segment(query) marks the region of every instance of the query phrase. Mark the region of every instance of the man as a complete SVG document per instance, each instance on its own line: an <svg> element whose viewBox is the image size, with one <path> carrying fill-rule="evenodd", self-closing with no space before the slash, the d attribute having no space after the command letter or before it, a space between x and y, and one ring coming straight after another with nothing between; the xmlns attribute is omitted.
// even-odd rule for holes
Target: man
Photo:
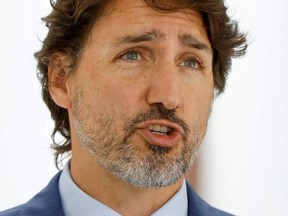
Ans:
<svg viewBox="0 0 288 216"><path fill-rule="evenodd" d="M64 215L68 216L91 215L166 215L231 215L208 205L198 196L184 179L184 175L192 164L204 136L215 92L221 93L224 89L226 75L230 68L231 58L244 55L246 48L245 36L238 32L237 24L231 21L226 13L226 8L221 0L202 1L198 0L157 1L149 0L109 0L59 0L55 3L52 2L53 12L45 18L49 31L42 48L36 55L38 61L39 75L43 88L43 98L50 110L55 123L53 138L57 132L65 137L65 143L58 144L54 139L54 147L56 151L56 162L63 153L71 152L71 159L64 169L54 177L46 188L25 204L1 213L0 216L13 215Z"/></svg>

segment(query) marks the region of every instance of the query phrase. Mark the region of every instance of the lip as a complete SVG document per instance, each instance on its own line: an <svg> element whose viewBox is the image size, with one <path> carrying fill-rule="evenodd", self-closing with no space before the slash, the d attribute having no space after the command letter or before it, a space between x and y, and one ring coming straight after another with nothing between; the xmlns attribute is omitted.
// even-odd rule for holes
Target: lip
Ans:
<svg viewBox="0 0 288 216"><path fill-rule="evenodd" d="M140 124L139 124L137 128L140 133L144 138L146 140L150 143L156 145L163 147L174 147L178 145L181 140L183 133L183 129L177 124L170 122L166 120L150 120L152 121L147 121ZM166 126L172 128L171 134L167 135L157 134L151 132L148 128L151 125L157 125Z"/></svg>

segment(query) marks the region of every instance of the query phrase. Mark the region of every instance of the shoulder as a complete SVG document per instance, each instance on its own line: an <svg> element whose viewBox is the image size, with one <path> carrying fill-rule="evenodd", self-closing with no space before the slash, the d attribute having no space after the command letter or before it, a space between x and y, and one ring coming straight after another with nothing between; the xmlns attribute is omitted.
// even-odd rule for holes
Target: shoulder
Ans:
<svg viewBox="0 0 288 216"><path fill-rule="evenodd" d="M213 207L203 200L193 189L190 185L191 184L187 183L187 187L188 205L188 216L231 216L233 215L228 213Z"/></svg>
<svg viewBox="0 0 288 216"><path fill-rule="evenodd" d="M60 172L56 175L55 175L48 185L40 192L31 199L31 200L24 204L2 212L0 212L0 216L32 216L30 215L37 216L64 216L64 214L62 208L61 201L59 193L58 183L61 172Z"/></svg>

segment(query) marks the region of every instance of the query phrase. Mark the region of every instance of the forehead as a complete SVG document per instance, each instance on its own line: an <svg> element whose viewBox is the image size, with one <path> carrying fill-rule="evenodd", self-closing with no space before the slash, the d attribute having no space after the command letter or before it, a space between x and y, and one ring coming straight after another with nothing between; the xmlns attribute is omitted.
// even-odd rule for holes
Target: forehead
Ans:
<svg viewBox="0 0 288 216"><path fill-rule="evenodd" d="M111 2L110 6L110 12L128 12L133 13L133 11L137 10L150 9L148 10L153 9L154 11L163 12L173 13L173 11L175 12L180 8L184 8L181 4L181 0L174 0L174 3L168 0L132 0L134 1L128 0L116 0ZM191 4L191 7L187 5L186 11L193 10ZM172 3L170 5L169 1L170 2Z"/></svg>
<svg viewBox="0 0 288 216"><path fill-rule="evenodd" d="M143 0L118 0L113 2L109 8L103 18L107 21L117 18L119 22L124 20L122 19L126 19L127 23L133 24L138 21L142 21L142 24L144 24L152 18L156 17L156 13L159 17L167 17L167 15L179 20L185 20L195 24L199 26L204 28L202 16L196 9L188 8L184 10L182 9L179 11L174 12L164 11L158 11L150 6ZM161 6L161 3L154 3L156 4Z"/></svg>
<svg viewBox="0 0 288 216"><path fill-rule="evenodd" d="M178 34L178 35L191 35L206 42L210 47L210 43L207 37L206 29L204 25L202 16L196 9L187 9L174 12L159 12L147 5L144 0L119 0L113 2L103 16L96 22L93 30L92 31L92 37L98 34L97 40L102 39L98 37L101 35L103 40L107 36L121 37L121 34L136 34L144 32L158 31L161 38L168 38L172 35Z"/></svg>

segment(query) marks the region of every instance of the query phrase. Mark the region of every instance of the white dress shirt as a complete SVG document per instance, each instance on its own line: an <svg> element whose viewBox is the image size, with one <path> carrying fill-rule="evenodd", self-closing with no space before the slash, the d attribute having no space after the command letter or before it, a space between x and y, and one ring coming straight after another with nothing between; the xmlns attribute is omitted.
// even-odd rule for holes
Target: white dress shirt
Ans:
<svg viewBox="0 0 288 216"><path fill-rule="evenodd" d="M63 209L65 216L120 216L120 214L95 199L91 197L80 189L74 182L71 177L70 172L70 161L65 166L61 174L59 182L59 190ZM162 207L152 214L152 216L187 216L188 208L188 201L187 197L186 184L185 179L182 185L178 192L166 203Z"/></svg>

